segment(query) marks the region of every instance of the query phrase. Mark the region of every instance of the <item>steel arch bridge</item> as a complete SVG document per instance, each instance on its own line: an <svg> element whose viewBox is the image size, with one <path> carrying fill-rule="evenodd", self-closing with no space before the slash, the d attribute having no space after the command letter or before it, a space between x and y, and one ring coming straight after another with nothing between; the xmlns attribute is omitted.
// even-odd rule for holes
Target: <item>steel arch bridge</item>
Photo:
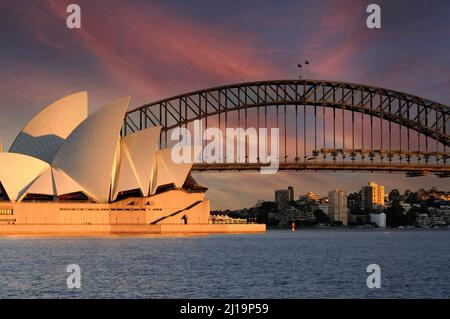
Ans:
<svg viewBox="0 0 450 319"><path fill-rule="evenodd" d="M188 127L194 120L201 120L205 129L210 125L222 129L233 126L245 128L278 127L280 131L280 170L303 170L404 172L408 177L435 174L439 177L450 177L450 168L448 164L450 140L450 108L442 104L398 91L358 84L331 81L309 80L276 80L243 83L211 88L180 95L144 105L128 112L125 117L122 136L153 126L162 125L161 147L169 146L170 131L181 126ZM222 163L209 164L205 163L194 164L193 171L258 170L264 163L227 163L224 159Z"/></svg>

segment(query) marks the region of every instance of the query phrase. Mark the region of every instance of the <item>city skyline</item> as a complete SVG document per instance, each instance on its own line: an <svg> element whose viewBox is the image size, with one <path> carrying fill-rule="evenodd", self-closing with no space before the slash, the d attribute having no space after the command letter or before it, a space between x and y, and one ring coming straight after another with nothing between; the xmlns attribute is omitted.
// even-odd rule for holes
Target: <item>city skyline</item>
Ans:
<svg viewBox="0 0 450 319"><path fill-rule="evenodd" d="M289 184L285 185L280 187L281 188L267 190L271 193L271 197L265 199L261 198L254 203L247 207L237 207L234 209L246 209L254 206L262 202L274 202L274 193L275 195L275 203L277 197L276 192L288 192L289 188L293 187L294 195L294 201L300 201L304 200L309 195L318 195L319 200L327 199L330 191L337 190L332 188L316 192L309 190L304 191L300 191L295 187ZM390 189L384 191L384 198L388 198L390 192L394 190L398 190L401 195L408 191L413 192L417 192L423 189L427 191L431 190L434 187L426 188L428 187L423 187L408 189L401 189L394 187ZM366 184L362 185L358 188L346 190L347 189L336 189L343 191L348 195L353 194L362 194L364 188L375 182L370 181ZM439 191L450 193L450 191L448 190L436 188ZM215 209L218 211L224 210L228 210L230 208L225 208L221 209ZM385 185L377 185L383 187Z"/></svg>
<svg viewBox="0 0 450 319"><path fill-rule="evenodd" d="M293 197L294 190L292 186L274 191L274 201L258 201L255 206L238 210L217 211L213 213L219 215L228 214L234 217L252 219L266 223L269 227L281 229L292 228L293 232L296 226L319 229L336 227L377 228L438 228L449 227L450 215L450 192L439 190L435 188L429 190L421 189L414 191L410 190L402 193L397 190L393 190L388 194L384 192L384 186L370 181L367 185L363 185L360 190L349 194L343 190L337 189L329 190L327 196L322 197L315 193L299 194L297 199Z"/></svg>
<svg viewBox="0 0 450 319"><path fill-rule="evenodd" d="M356 82L399 90L448 104L450 100L450 73L444 68L450 64L447 53L450 44L441 41L450 26L442 6L431 6L424 1L404 3L378 2L383 9L383 26L379 31L363 28L368 1L321 2L307 1L302 2L286 1L282 7L276 2L258 3L258 10L253 10L256 1L246 1L239 4L221 3L168 1L163 3L143 1L122 2L118 1L98 2L78 1L82 11L82 29L69 31L65 25L67 1L24 1L19 5L13 1L3 1L1 5L0 38L9 44L0 51L0 65L7 80L0 84L3 115L0 119L0 141L7 151L18 131L42 106L50 103L57 97L88 88L94 110L111 98L132 94L131 108L159 99L197 89L230 83L265 79L298 78L299 71L296 65L306 59L310 62L302 75L311 78ZM284 185L292 185L298 190L321 192L324 184L348 191L373 180L391 189L447 188L448 181L433 176L408 178L401 174L325 173L279 173L267 179L256 173L194 174L199 183L209 188L208 195L213 209L251 207L258 199L271 198L271 191ZM436 50L435 43L439 43L441 50Z"/></svg>
<svg viewBox="0 0 450 319"><path fill-rule="evenodd" d="M421 188L428 189L435 187L444 191L449 191L446 183L434 176L416 177L407 177L403 174L398 173L394 174L382 173L352 173L339 172L333 173L311 172L280 172L276 174L283 177L274 179L269 176L265 176L249 172L241 172L232 176L237 184L224 185L225 182L221 183L222 175L229 175L233 173L220 173L214 183L221 185L221 189L210 181L208 184L208 176L215 173L198 173L192 174L199 183L210 187L207 193L207 198L217 198L222 205L219 205L212 200L212 209L216 210L229 209L239 209L254 206L258 200L263 200L272 201L274 190L287 188L287 186L293 186L295 190L295 194L305 194L309 191L325 196L330 189L339 188L347 192L348 194L360 191L362 187L373 181L384 186L387 194L393 189L397 189L402 193L406 190L416 191ZM230 202L230 193L243 193L246 197L237 202ZM259 192L246 193L244 189L254 189L257 188ZM329 187L324 190L323 183L328 183ZM263 189L260 185L266 185ZM397 176L392 179L392 175ZM225 176L223 180L228 180ZM250 175L254 179L249 179ZM302 180L302 176L307 177ZM311 178L315 182L310 182ZM236 187L240 190L236 192Z"/></svg>

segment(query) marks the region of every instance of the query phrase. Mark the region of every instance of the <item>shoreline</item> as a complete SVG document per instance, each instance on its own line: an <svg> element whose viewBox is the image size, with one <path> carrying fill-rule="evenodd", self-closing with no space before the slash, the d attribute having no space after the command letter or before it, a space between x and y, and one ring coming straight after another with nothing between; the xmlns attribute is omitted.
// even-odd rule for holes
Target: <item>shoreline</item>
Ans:
<svg viewBox="0 0 450 319"><path fill-rule="evenodd" d="M158 239L163 238L184 238L207 237L221 235L265 235L271 232L283 231L284 232L291 232L291 228L267 228L266 231L256 232L237 232L213 233L209 232L183 233L135 234L0 234L0 240L3 239L70 239L68 238L77 239L137 239L154 238ZM450 228L406 228L402 229L396 228L379 228L337 227L332 228L298 228L295 232L299 233L307 231L309 232L316 231L325 232L329 231L346 232L370 231L370 232L411 231L450 231Z"/></svg>
<svg viewBox="0 0 450 319"><path fill-rule="evenodd" d="M296 227L295 231L310 230L366 230L377 230L381 231L390 230L407 231L414 230L431 230L435 231L444 230L450 230L450 227L427 228L413 227L406 227L402 228L394 227L386 227L382 228L378 227ZM267 227L267 231L274 230L287 230L291 231L291 227Z"/></svg>

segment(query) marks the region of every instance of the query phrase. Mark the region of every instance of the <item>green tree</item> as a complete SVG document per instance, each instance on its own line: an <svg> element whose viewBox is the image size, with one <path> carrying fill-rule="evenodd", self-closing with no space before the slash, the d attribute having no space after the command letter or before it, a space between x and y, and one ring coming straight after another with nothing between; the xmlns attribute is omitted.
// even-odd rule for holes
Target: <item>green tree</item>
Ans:
<svg viewBox="0 0 450 319"><path fill-rule="evenodd" d="M393 205L386 210L386 222L387 226L394 227L402 226L407 224L407 219L404 213L405 211L403 207L399 204L397 203L393 203Z"/></svg>
<svg viewBox="0 0 450 319"><path fill-rule="evenodd" d="M416 211L410 209L407 213L406 215L407 225L412 226L414 226L416 223L417 214Z"/></svg>
<svg viewBox="0 0 450 319"><path fill-rule="evenodd" d="M319 223L328 224L330 221L329 216L326 214L320 209L315 209L313 213L316 219L317 223Z"/></svg>
<svg viewBox="0 0 450 319"><path fill-rule="evenodd" d="M399 190L395 189L391 190L391 191L388 196L389 201L393 202L394 203L399 203L400 201L400 194Z"/></svg>

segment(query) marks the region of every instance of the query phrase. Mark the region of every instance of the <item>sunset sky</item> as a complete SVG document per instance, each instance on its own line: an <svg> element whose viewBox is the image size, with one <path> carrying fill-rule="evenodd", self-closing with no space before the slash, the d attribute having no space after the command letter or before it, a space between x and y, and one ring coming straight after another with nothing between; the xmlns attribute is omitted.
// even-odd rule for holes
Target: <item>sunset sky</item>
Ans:
<svg viewBox="0 0 450 319"><path fill-rule="evenodd" d="M42 108L61 97L80 90L88 90L91 111L114 99L128 95L132 96L131 108L166 97L208 87L255 80L294 79L298 77L297 63L306 59L311 62L306 74L308 78L355 82L402 91L450 105L450 1L368 1L361 0L309 1L210 1L86 0L0 0L0 142L8 149L18 131ZM238 208L251 206L259 199L273 200L273 190L293 185L297 194L313 191L323 194L336 187L355 192L371 180L390 188L409 189L437 187L449 191L449 179L438 179L433 176L409 179L400 174L326 173L280 173L273 176L262 176L256 173L204 173L195 175L200 183L210 188L208 195L214 208ZM367 5L374 2L382 7L382 29L370 31L365 25ZM66 8L69 3L80 4L82 12L82 29L72 31L66 27Z"/></svg>

